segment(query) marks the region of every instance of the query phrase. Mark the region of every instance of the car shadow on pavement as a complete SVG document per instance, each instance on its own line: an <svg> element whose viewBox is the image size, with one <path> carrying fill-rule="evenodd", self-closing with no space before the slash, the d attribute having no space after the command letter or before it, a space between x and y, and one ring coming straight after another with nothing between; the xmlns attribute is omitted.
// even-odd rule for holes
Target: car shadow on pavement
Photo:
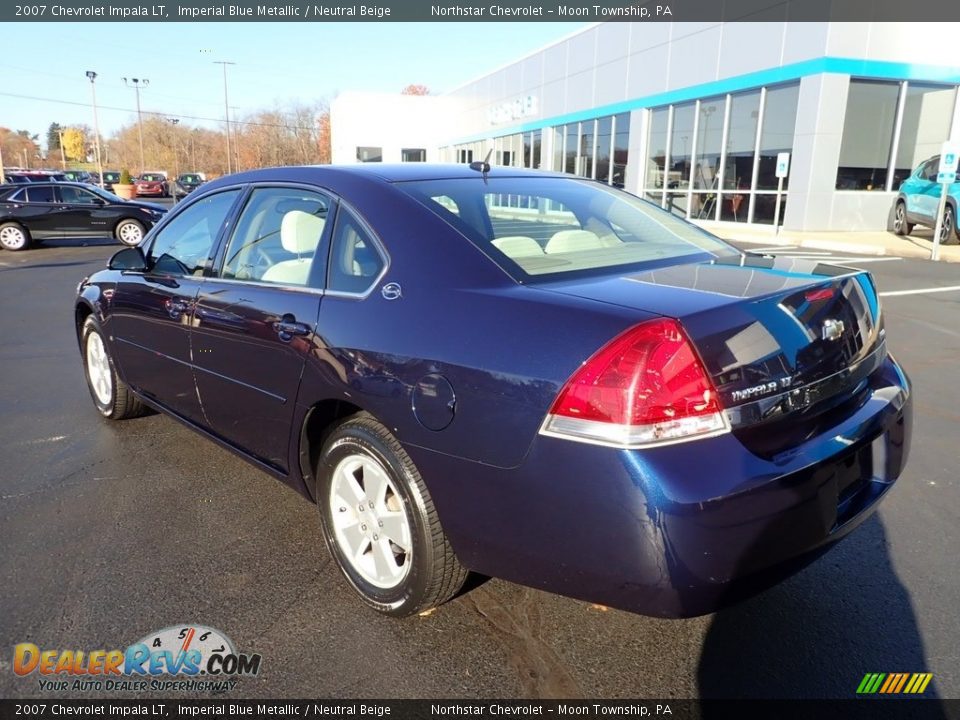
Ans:
<svg viewBox="0 0 960 720"><path fill-rule="evenodd" d="M698 670L699 695L703 698L857 698L857 688L867 673L917 673L929 671L922 640L907 589L900 583L889 557L885 529L876 515L830 551L790 579L750 599L716 613L705 637ZM947 717L939 703L936 708L924 707L924 718ZM937 698L936 676L923 694L925 699Z"/></svg>

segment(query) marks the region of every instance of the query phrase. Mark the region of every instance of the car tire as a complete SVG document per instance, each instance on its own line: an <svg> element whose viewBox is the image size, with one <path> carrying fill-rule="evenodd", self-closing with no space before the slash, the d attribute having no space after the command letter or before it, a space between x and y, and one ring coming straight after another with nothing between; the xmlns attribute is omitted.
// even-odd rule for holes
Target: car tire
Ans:
<svg viewBox="0 0 960 720"><path fill-rule="evenodd" d="M86 382L95 405L102 416L111 420L120 420L139 416L145 414L147 409L143 403L118 376L100 327L94 316L90 315L86 319L81 329L80 344Z"/></svg>
<svg viewBox="0 0 960 720"><path fill-rule="evenodd" d="M145 234L145 228L143 224L136 220L128 218L119 222L116 227L114 232L116 240L129 247L135 247L140 244Z"/></svg>
<svg viewBox="0 0 960 720"><path fill-rule="evenodd" d="M940 239L941 244L954 244L960 241L960 235L956 223L956 213L952 205L947 205L944 212L942 223Z"/></svg>
<svg viewBox="0 0 960 720"><path fill-rule="evenodd" d="M317 470L317 500L325 542L330 553L348 582L367 605L386 615L404 617L433 608L451 599L463 586L468 572L458 561L442 528L430 494L412 461L399 443L384 426L367 413L358 413L338 425L324 442Z"/></svg>
<svg viewBox="0 0 960 720"><path fill-rule="evenodd" d="M15 251L21 251L29 248L31 243L31 237L28 230L19 224L14 222L0 223L0 245L4 250Z"/></svg>
<svg viewBox="0 0 960 720"><path fill-rule="evenodd" d="M914 224L907 222L906 207L904 201L898 201L895 206L893 222L893 229L895 234L899 236L906 236L911 234L914 228Z"/></svg>

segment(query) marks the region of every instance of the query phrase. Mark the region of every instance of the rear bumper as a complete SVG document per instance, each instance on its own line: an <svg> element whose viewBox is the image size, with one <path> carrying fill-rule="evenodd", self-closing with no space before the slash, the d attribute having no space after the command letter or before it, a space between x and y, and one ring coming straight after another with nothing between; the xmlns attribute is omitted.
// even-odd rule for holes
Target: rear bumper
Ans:
<svg viewBox="0 0 960 720"><path fill-rule="evenodd" d="M461 561L473 570L553 592L649 615L680 618L708 613L774 583L808 563L869 517L900 475L907 460L912 423L909 381L890 357L870 378L870 393L864 404L833 428L773 460L754 455L732 434L648 450L624 451L539 436L522 466L507 471L414 448L409 449L429 486L444 526Z"/></svg>

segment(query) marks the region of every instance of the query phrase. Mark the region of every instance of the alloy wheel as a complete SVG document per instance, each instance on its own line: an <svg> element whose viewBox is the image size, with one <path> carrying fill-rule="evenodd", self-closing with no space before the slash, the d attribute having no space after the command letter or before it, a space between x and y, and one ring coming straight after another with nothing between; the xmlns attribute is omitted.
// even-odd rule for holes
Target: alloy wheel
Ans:
<svg viewBox="0 0 960 720"><path fill-rule="evenodd" d="M8 226L0 229L0 246L10 250L19 250L25 245L27 240L26 235L23 230L15 226Z"/></svg>
<svg viewBox="0 0 960 720"><path fill-rule="evenodd" d="M118 233L122 242L128 245L137 245L142 240L143 234L140 226L135 223L126 223L120 227Z"/></svg>
<svg viewBox="0 0 960 720"><path fill-rule="evenodd" d="M942 222L940 237L940 242L943 244L949 243L953 232L953 212L952 208L948 207L945 212Z"/></svg>
<svg viewBox="0 0 960 720"><path fill-rule="evenodd" d="M894 230L898 235L903 231L905 220L905 209L902 203L899 203L896 207L894 219Z"/></svg>
<svg viewBox="0 0 960 720"><path fill-rule="evenodd" d="M97 332L93 332L88 336L86 346L87 374L89 383L100 403L106 406L111 403L113 387L112 373L106 351L101 338Z"/></svg>
<svg viewBox="0 0 960 720"><path fill-rule="evenodd" d="M329 500L335 539L343 555L357 573L365 580L376 587L386 589L396 587L406 578L412 563L412 547L411 526L400 496L387 470L372 457L360 454L351 454L339 462L333 472Z"/></svg>

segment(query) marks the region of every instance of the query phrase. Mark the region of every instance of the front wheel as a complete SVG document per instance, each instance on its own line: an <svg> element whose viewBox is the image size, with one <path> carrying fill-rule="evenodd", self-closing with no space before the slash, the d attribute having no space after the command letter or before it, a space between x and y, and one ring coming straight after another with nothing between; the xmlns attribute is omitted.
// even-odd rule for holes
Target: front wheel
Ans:
<svg viewBox="0 0 960 720"><path fill-rule="evenodd" d="M442 529L429 492L411 459L387 429L368 414L359 413L340 424L325 441L317 473L317 499L325 542L345 578L366 604L384 614L401 617L424 611L446 602L461 589L467 574L457 559Z"/></svg>
<svg viewBox="0 0 960 720"><path fill-rule="evenodd" d="M952 206L948 205L945 210L941 226L940 241L941 244L952 244L960 241L960 237L957 232L955 212Z"/></svg>
<svg viewBox="0 0 960 720"><path fill-rule="evenodd" d="M0 224L0 247L6 250L15 251L23 250L28 248L30 244L30 236L27 230L19 224L12 222Z"/></svg>
<svg viewBox="0 0 960 720"><path fill-rule="evenodd" d="M118 376L106 345L99 324L91 314L83 323L81 335L81 349L87 385L94 403L101 415L112 420L119 420L142 415L147 409Z"/></svg>
<svg viewBox="0 0 960 720"><path fill-rule="evenodd" d="M902 201L898 201L895 208L893 225L894 233L899 236L905 236L912 233L914 225L907 221L905 203Z"/></svg>
<svg viewBox="0 0 960 720"><path fill-rule="evenodd" d="M117 226L115 230L116 239L125 245L131 247L139 245L145 234L145 228L139 221L131 219L123 219Z"/></svg>

